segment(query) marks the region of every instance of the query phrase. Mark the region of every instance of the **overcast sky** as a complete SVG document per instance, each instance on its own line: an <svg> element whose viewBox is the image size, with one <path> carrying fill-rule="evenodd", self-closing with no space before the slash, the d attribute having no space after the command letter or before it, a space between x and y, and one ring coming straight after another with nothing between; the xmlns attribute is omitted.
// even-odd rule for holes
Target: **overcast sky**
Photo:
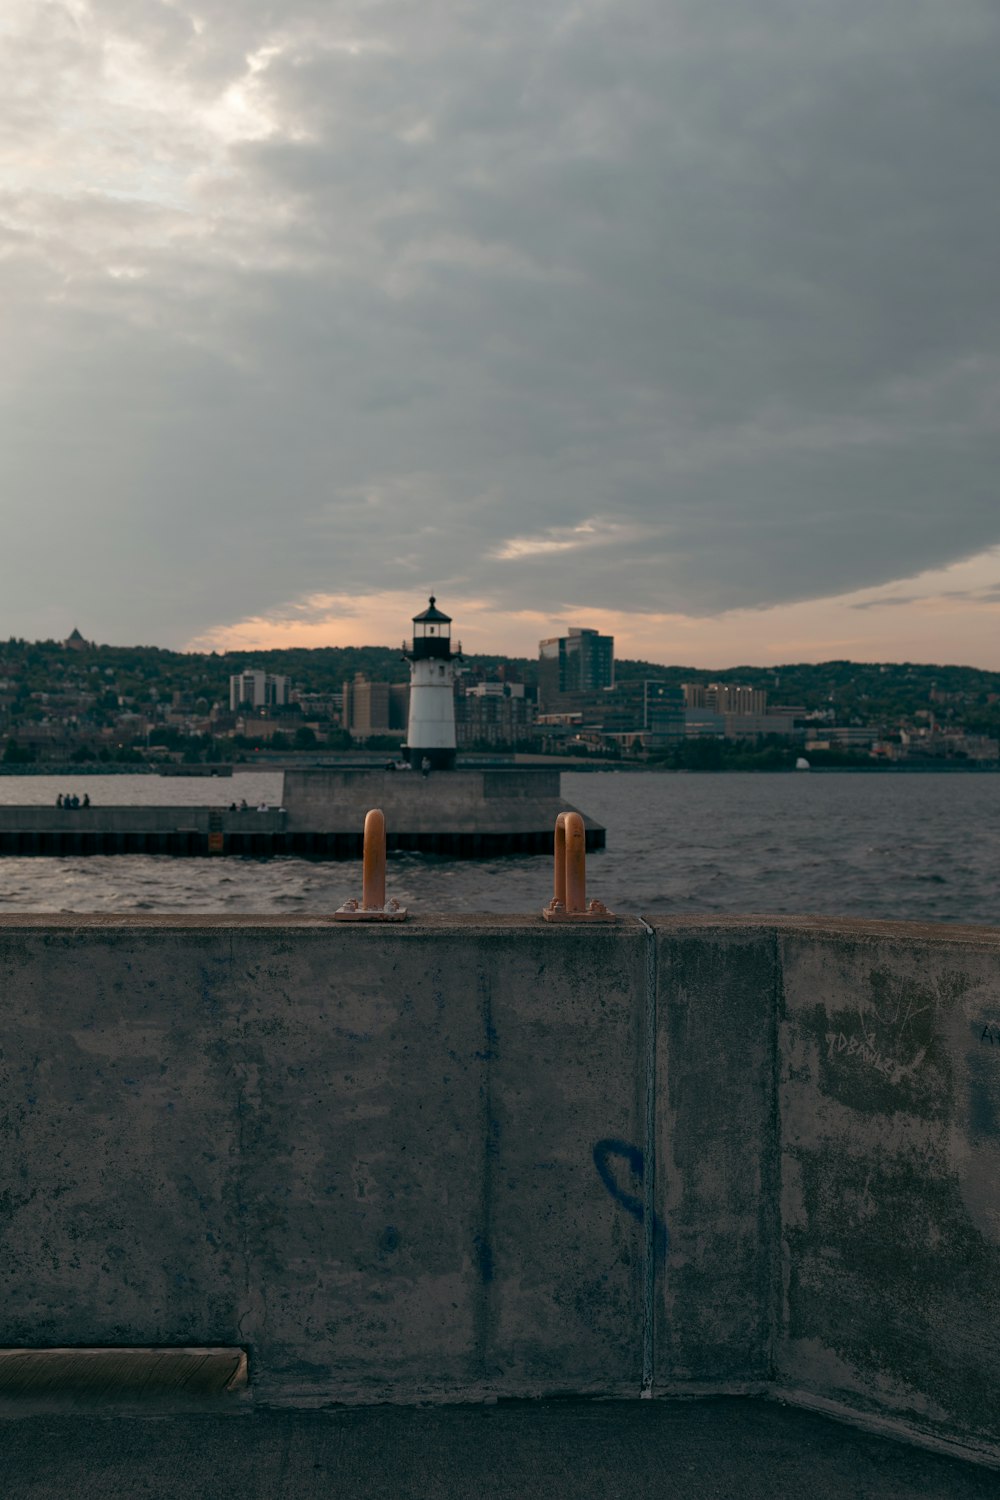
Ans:
<svg viewBox="0 0 1000 1500"><path fill-rule="evenodd" d="M1000 88L1000 7L992 0L165 0L5 0L0 11L0 635L64 635L178 646L396 641L433 587L469 648L523 651L570 622L614 630L620 653L702 665L841 657L965 661L1000 668Z"/></svg>

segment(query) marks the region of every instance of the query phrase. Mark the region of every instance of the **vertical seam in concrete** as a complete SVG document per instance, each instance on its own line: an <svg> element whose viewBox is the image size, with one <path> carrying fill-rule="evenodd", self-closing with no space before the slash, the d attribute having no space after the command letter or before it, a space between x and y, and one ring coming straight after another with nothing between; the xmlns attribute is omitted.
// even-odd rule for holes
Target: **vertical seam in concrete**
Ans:
<svg viewBox="0 0 1000 1500"><path fill-rule="evenodd" d="M780 1026L783 997L783 959L780 933L775 929L773 953L774 974L772 987L770 1036L771 1058L771 1080L770 1123L774 1165L771 1198L773 1205L768 1232L770 1243L770 1283L767 1364L768 1379L773 1383L776 1378L777 1350L780 1333L783 1296L783 1205L782 1198L783 1176L781 1107Z"/></svg>
<svg viewBox="0 0 1000 1500"><path fill-rule="evenodd" d="M487 1384L494 1371L491 1361L495 1346L493 1291L494 1265L493 1230L494 1166L498 1151L498 1126L493 1113L493 1063L497 1048L497 1036L493 1018L491 977L485 966L480 978L480 990L483 1036L483 1049L479 1056L482 1067L480 1082L481 1120L483 1136L482 1177L480 1185L479 1224L474 1236L474 1246L479 1282L477 1288L474 1315L475 1336L479 1379Z"/></svg>
<svg viewBox="0 0 1000 1500"><path fill-rule="evenodd" d="M646 936L645 949L645 1044L643 1186L643 1303L641 1399L651 1399L654 1392L656 1282L656 1246L655 1183L656 1147L655 1130L657 1019L657 958L655 930L640 916L639 921Z"/></svg>

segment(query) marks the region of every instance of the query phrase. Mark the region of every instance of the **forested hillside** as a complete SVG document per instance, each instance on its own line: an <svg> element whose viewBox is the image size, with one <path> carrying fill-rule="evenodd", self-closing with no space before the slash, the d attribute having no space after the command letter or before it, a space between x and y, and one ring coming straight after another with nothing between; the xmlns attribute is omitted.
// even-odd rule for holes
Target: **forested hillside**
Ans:
<svg viewBox="0 0 1000 1500"><path fill-rule="evenodd" d="M7 715L17 719L42 710L32 695L83 692L93 696L96 715L115 713L123 698L136 706L169 700L175 691L207 703L228 702L228 678L246 667L256 667L290 676L296 688L322 694L339 691L343 681L359 671L374 679L405 682L408 668L399 647L369 646L201 654L183 653L152 647L97 646L74 652L53 641L31 643L13 638L0 646L0 689ZM952 665L875 664L834 661L817 664L792 664L771 668L743 665L715 671L677 665L619 659L615 670L619 683L649 677L676 683L721 680L747 683L767 689L770 704L803 705L807 711L830 711L839 722L893 722L928 711L941 721L961 721L971 733L1000 733L1000 672ZM503 664L532 686L537 678L537 661L495 654L467 656L467 669L492 674Z"/></svg>

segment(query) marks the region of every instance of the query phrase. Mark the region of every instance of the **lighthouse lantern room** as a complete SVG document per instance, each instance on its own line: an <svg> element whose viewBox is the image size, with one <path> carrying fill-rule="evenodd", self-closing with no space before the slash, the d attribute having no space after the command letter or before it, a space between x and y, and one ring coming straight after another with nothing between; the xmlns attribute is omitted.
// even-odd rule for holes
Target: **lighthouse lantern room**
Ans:
<svg viewBox="0 0 1000 1500"><path fill-rule="evenodd" d="M456 755L456 739L454 697L455 664L461 657L460 647L453 653L451 642L451 618L438 609L433 594L426 609L414 617L412 645L405 655L410 664L410 693L407 752L411 767L418 769L442 769L454 768Z"/></svg>

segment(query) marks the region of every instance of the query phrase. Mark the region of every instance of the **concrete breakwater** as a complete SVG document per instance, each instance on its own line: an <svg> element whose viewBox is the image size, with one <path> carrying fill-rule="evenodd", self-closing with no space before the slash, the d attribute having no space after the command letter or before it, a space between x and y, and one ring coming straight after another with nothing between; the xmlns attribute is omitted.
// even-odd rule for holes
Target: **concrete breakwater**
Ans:
<svg viewBox="0 0 1000 1500"><path fill-rule="evenodd" d="M1000 1461L1000 1424L994 1403L1000 1258L1000 930L812 919L628 919L606 926L553 927L534 917L420 919L392 927L339 927L320 918L0 918L4 1259L0 1344L21 1347L162 1345L247 1348L253 1399L287 1404L474 1399L566 1392L615 1395L766 1391Z"/></svg>
<svg viewBox="0 0 1000 1500"><path fill-rule="evenodd" d="M0 854L27 855L147 854L192 855L225 854L249 856L294 855L315 858L356 858L361 854L364 817L370 806L382 807L386 815L389 850L432 853L461 858L489 858L512 853L551 852L554 822L559 811L573 810L561 797L559 771L550 769L457 770L429 776L381 770L316 768L286 772L280 809L233 811L224 808L120 806L76 808L0 806ZM605 847L605 828L585 816L588 850Z"/></svg>

